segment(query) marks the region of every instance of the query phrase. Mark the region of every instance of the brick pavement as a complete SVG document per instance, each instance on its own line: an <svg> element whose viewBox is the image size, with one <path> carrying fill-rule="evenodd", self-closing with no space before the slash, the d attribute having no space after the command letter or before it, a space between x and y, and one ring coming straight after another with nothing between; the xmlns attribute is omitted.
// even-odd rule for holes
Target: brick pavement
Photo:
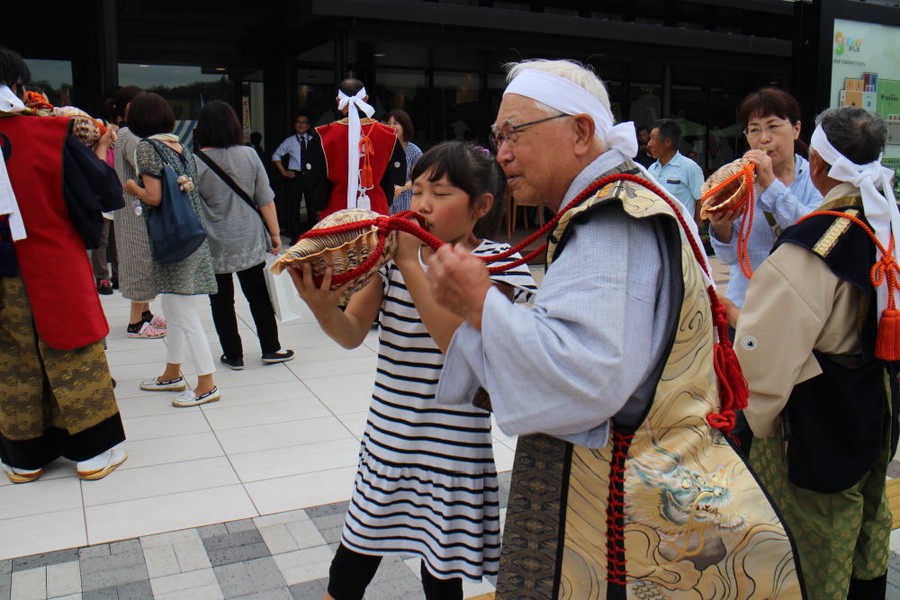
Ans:
<svg viewBox="0 0 900 600"><path fill-rule="evenodd" d="M191 599L273 599L320 600L325 592L328 566L339 540L347 503L342 502L317 507L78 548L68 549L0 561L0 600L63 599L108 600ZM422 597L418 559L398 556L385 558L366 594L367 600L417 599ZM494 590L489 581L478 585L467 585L466 596L472 597ZM509 472L500 474L502 507L507 506Z"/></svg>

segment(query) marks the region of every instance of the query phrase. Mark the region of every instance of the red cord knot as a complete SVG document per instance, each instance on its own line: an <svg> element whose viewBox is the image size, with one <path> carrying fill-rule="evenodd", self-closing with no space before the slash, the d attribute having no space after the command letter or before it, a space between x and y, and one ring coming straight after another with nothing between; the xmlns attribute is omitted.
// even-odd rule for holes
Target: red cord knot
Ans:
<svg viewBox="0 0 900 600"><path fill-rule="evenodd" d="M895 259L891 250L890 254L883 254L880 260L875 263L871 270L871 282L877 287L887 281L889 289L893 290L898 288L898 273L900 273L900 268ZM891 246L893 246L893 237L891 241Z"/></svg>

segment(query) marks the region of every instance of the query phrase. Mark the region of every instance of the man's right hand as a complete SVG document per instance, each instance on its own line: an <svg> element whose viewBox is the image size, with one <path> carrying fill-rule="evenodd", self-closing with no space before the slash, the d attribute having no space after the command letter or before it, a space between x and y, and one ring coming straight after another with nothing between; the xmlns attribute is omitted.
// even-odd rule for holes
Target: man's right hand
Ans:
<svg viewBox="0 0 900 600"><path fill-rule="evenodd" d="M434 296L438 303L465 320L477 329L481 330L481 319L485 298L492 285L485 263L463 248L444 243L428 260L429 267L428 274Z"/></svg>

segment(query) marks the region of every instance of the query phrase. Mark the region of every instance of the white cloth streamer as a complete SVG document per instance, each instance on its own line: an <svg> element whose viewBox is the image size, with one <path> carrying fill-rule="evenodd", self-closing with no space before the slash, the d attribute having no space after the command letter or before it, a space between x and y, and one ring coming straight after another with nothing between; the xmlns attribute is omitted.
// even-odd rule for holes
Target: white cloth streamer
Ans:
<svg viewBox="0 0 900 600"><path fill-rule="evenodd" d="M862 198L865 216L880 243L887 249L892 235L896 241L900 232L900 217L892 186L893 171L881 165L882 154L875 161L862 165L855 164L847 158L830 143L825 132L819 124L812 134L810 148L818 153L825 162L832 166L827 174L835 180L852 184L860 190ZM876 287L879 321L882 312L888 305L888 291L886 285ZM881 252L877 251L877 258L881 259ZM896 261L897 252L895 247L894 256Z"/></svg>
<svg viewBox="0 0 900 600"><path fill-rule="evenodd" d="M0 156L0 214L9 215L9 223L12 236L15 241L25 239L27 236L24 224L17 202L15 194L12 188L6 167L5 161Z"/></svg>
<svg viewBox="0 0 900 600"><path fill-rule="evenodd" d="M358 110L363 112L367 117L371 117L376 109L364 101L367 96L366 90L363 86L354 96L348 96L343 91L338 91L338 109L348 108L349 131L348 136L348 171L347 208L368 208L359 205L358 199L365 194L359 190L360 150L359 146L361 135L361 124Z"/></svg>
<svg viewBox="0 0 900 600"><path fill-rule="evenodd" d="M8 86L4 84L0 84L0 112L9 113L17 113L21 112L26 108L21 99L16 96Z"/></svg>

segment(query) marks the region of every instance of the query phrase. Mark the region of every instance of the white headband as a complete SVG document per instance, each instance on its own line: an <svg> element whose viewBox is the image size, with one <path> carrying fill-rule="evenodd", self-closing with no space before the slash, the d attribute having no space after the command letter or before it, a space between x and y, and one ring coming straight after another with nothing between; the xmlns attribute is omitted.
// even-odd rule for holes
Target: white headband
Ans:
<svg viewBox="0 0 900 600"><path fill-rule="evenodd" d="M352 104L348 112L349 124L348 147L348 173L347 208L371 208L359 204L359 196L364 195L364 191L359 190L360 150L359 146L361 135L361 125L358 110L363 112L368 118L374 114L375 109L364 100L367 95L364 86L353 96L348 96L343 91L338 92L339 103L338 108L342 110Z"/></svg>
<svg viewBox="0 0 900 600"><path fill-rule="evenodd" d="M900 216L891 186L893 171L880 164L881 156L875 161L862 165L855 164L833 147L819 124L811 136L810 148L818 153L825 162L831 165L828 176L838 181L849 183L860 189L866 219L872 227L877 238L884 248L889 248L891 233L899 243ZM878 295L878 308L879 320L882 311L887 307L887 286L878 286L876 290ZM898 254L895 247L894 259ZM877 258L881 258L879 250Z"/></svg>
<svg viewBox="0 0 900 600"><path fill-rule="evenodd" d="M531 68L522 70L509 84L503 94L517 94L537 101L566 114L588 114L593 119L595 126L595 134L607 145L608 151L620 154L620 162L626 158L632 158L637 154L638 146L634 124L630 122L614 124L614 117L610 111L601 101L579 85L567 79L546 71ZM693 215L689 215L683 204L679 201L663 186L657 185L661 191L673 201L673 205L681 212L688 227L686 234L692 237L697 245L703 248ZM711 271L708 260L704 255L703 278L707 285L715 285L709 274ZM645 179L657 183L653 177L641 165L636 165Z"/></svg>
<svg viewBox="0 0 900 600"><path fill-rule="evenodd" d="M25 105L20 98L16 96L8 86L4 84L0 84L0 112L9 113L16 113L21 112L25 109Z"/></svg>
<svg viewBox="0 0 900 600"><path fill-rule="evenodd" d="M632 158L637 154L638 146L634 125L630 122L614 124L614 117L610 111L601 101L579 85L567 79L549 72L533 68L522 70L509 84L503 94L515 94L530 98L566 114L588 114L593 119L595 126L595 133L606 145L609 149L615 149L628 158Z"/></svg>

